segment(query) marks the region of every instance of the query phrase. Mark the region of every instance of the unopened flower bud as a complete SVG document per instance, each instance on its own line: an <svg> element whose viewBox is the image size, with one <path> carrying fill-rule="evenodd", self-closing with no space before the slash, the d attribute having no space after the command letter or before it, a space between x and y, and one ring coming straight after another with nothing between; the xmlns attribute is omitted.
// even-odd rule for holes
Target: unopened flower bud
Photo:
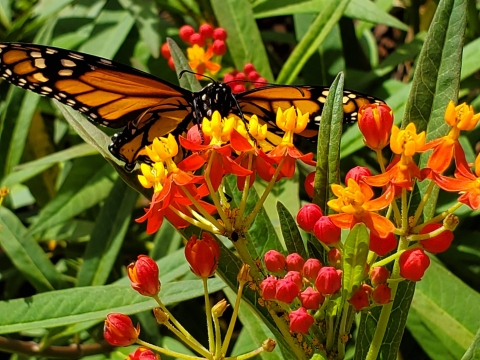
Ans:
<svg viewBox="0 0 480 360"><path fill-rule="evenodd" d="M199 28L199 33L206 39L211 38L213 34L213 28L210 24L206 23L204 24L202 24Z"/></svg>
<svg viewBox="0 0 480 360"><path fill-rule="evenodd" d="M213 38L217 40L221 40L225 41L227 37L227 33L224 28L219 27L219 28L214 29L213 34L212 33Z"/></svg>
<svg viewBox="0 0 480 360"><path fill-rule="evenodd" d="M288 304L292 302L297 296L300 290L298 286L294 282L289 279L280 279L277 281L276 288L276 294L275 298L280 301L284 302Z"/></svg>
<svg viewBox="0 0 480 360"><path fill-rule="evenodd" d="M129 354L128 358L125 360L160 360L160 358L158 355L154 353L150 350L144 347L138 347L133 353Z"/></svg>
<svg viewBox="0 0 480 360"><path fill-rule="evenodd" d="M269 338L262 343L262 347L265 352L272 352L275 348L276 344L275 340Z"/></svg>
<svg viewBox="0 0 480 360"><path fill-rule="evenodd" d="M136 328L134 327L131 319L127 316L123 314L116 313L112 313L107 315L104 325L104 337L106 341L110 344L114 346L127 346L131 345L136 342L140 333L140 324L137 324Z"/></svg>
<svg viewBox="0 0 480 360"><path fill-rule="evenodd" d="M190 36L195 33L195 31L193 27L189 25L185 25L179 28L179 35L182 40L186 42L189 42Z"/></svg>
<svg viewBox="0 0 480 360"><path fill-rule="evenodd" d="M328 253L328 259L329 265L335 268L339 268L341 265L342 258L340 250L339 250L336 248L332 248Z"/></svg>
<svg viewBox="0 0 480 360"><path fill-rule="evenodd" d="M296 218L298 224L300 228L307 232L312 232L317 221L323 216L321 208L315 204L305 204L298 212Z"/></svg>
<svg viewBox="0 0 480 360"><path fill-rule="evenodd" d="M241 267L239 272L237 276L237 280L240 282L248 282L252 281L252 278L250 274L250 266L246 264L243 264Z"/></svg>
<svg viewBox="0 0 480 360"><path fill-rule="evenodd" d="M298 332L308 334L309 329L314 322L314 318L307 312L305 308L301 307L294 311L290 312L289 316L290 322L290 331L294 332Z"/></svg>
<svg viewBox="0 0 480 360"><path fill-rule="evenodd" d="M193 33L190 37L188 41L190 45L197 45L201 47L203 47L205 43L205 40L201 34L197 33Z"/></svg>
<svg viewBox="0 0 480 360"><path fill-rule="evenodd" d="M304 186L305 190L307 194L310 198L313 198L314 192L314 184L315 176L316 172L315 171L308 174L305 179Z"/></svg>
<svg viewBox="0 0 480 360"><path fill-rule="evenodd" d="M374 150L380 150L389 144L393 121L393 111L385 104L366 104L361 107L358 112L358 125L363 135L365 145Z"/></svg>
<svg viewBox="0 0 480 360"><path fill-rule="evenodd" d="M341 234L341 229L334 224L328 216L323 216L318 219L319 220L315 223L313 231L317 239L325 244L330 246L336 244L340 240Z"/></svg>
<svg viewBox="0 0 480 360"><path fill-rule="evenodd" d="M286 256L286 265L287 271L296 271L301 272L303 268L305 261L300 255L296 253L293 253Z"/></svg>
<svg viewBox="0 0 480 360"><path fill-rule="evenodd" d="M263 299L267 300L271 300L275 299L276 295L276 289L277 281L278 281L275 277L269 276L263 280L260 285L260 288L262 292L262 295Z"/></svg>
<svg viewBox="0 0 480 360"><path fill-rule="evenodd" d="M212 307L212 315L217 318L221 317L229 305L225 299L222 299L216 304Z"/></svg>
<svg viewBox="0 0 480 360"><path fill-rule="evenodd" d="M302 289L303 287L303 279L301 273L297 271L290 271L285 274L284 279L289 279L293 281L297 285L299 289Z"/></svg>
<svg viewBox="0 0 480 360"><path fill-rule="evenodd" d="M366 284L362 284L352 295L352 296L348 302L355 308L356 312L358 312L364 308L369 307L370 305L369 298L370 292L371 294L372 288Z"/></svg>
<svg viewBox="0 0 480 360"><path fill-rule="evenodd" d="M317 279L318 273L322 266L321 262L317 259L312 258L308 259L307 259L303 267L303 273L304 277L308 279L309 281L313 282Z"/></svg>
<svg viewBox="0 0 480 360"><path fill-rule="evenodd" d="M341 277L337 271L332 267L322 267L320 270L315 283L317 290L324 296L329 296L334 294L341 289Z"/></svg>
<svg viewBox="0 0 480 360"><path fill-rule="evenodd" d="M160 308L157 307L153 309L153 312L156 320L159 325L160 323L160 325L168 323L169 319L169 315L166 313Z"/></svg>
<svg viewBox="0 0 480 360"><path fill-rule="evenodd" d="M443 225L447 230L454 231L458 224L459 224L459 217L453 214L448 214L443 221ZM478 161L477 159L476 163L477 161L480 166L480 157L477 157ZM476 170L479 171L480 171L480 169Z"/></svg>
<svg viewBox="0 0 480 360"><path fill-rule="evenodd" d="M376 286L372 293L372 298L375 303L383 305L391 301L391 289L385 284L381 284L377 286Z"/></svg>
<svg viewBox="0 0 480 360"><path fill-rule="evenodd" d="M370 278L373 286L377 286L377 285L386 283L390 275L390 273L388 269L382 266L381 267L377 267L373 268L370 272Z"/></svg>
<svg viewBox="0 0 480 360"><path fill-rule="evenodd" d="M171 54L168 43L164 43L161 47L161 53L164 58L168 60L171 56Z"/></svg>
<svg viewBox="0 0 480 360"><path fill-rule="evenodd" d="M318 291L316 291L311 287L307 287L304 291L299 294L299 297L304 308L314 310L318 310L319 306L324 302L325 298L325 297L321 295Z"/></svg>
<svg viewBox="0 0 480 360"><path fill-rule="evenodd" d="M222 40L215 40L212 46L212 50L214 54L220 56L225 54L227 50L225 42Z"/></svg>
<svg viewBox="0 0 480 360"><path fill-rule="evenodd" d="M251 63L247 63L246 65L245 63L244 70L243 68L245 74L249 74L248 73L255 70L255 66Z"/></svg>
<svg viewBox="0 0 480 360"><path fill-rule="evenodd" d="M436 236L432 237L428 239L422 240L419 242L423 249L429 252L434 254L446 251L450 246L454 238L453 232L449 230L445 230L440 234ZM436 230L442 227L442 224L436 223L428 224L420 231L420 234L427 234Z"/></svg>
<svg viewBox="0 0 480 360"><path fill-rule="evenodd" d="M348 179L351 178L355 180L355 182L359 184L363 177L372 175L371 171L368 168L360 166L357 166L348 171L345 177L345 184L349 183L348 182Z"/></svg>
<svg viewBox="0 0 480 360"><path fill-rule="evenodd" d="M139 255L136 262L128 265L127 270L127 274L131 282L131 287L142 295L147 296L156 296L160 290L159 271L158 267L154 260L149 257L145 255Z"/></svg>
<svg viewBox="0 0 480 360"><path fill-rule="evenodd" d="M370 235L370 240L369 249L374 252L380 256L384 256L397 247L397 239L393 233L389 233L386 238L382 238L377 236L371 232Z"/></svg>
<svg viewBox="0 0 480 360"><path fill-rule="evenodd" d="M265 253L264 257L265 265L268 271L275 273L278 272L285 270L286 262L286 260L284 256L279 252L275 250L270 250Z"/></svg>
<svg viewBox="0 0 480 360"><path fill-rule="evenodd" d="M210 234L206 232L202 232L202 240L197 239L195 235L192 235L185 247L185 256L190 266L193 273L200 278L206 278L214 275L217 267L220 255L220 248L218 244Z"/></svg>
<svg viewBox="0 0 480 360"><path fill-rule="evenodd" d="M408 250L402 253L399 260L400 270L400 274L402 277L412 281L419 281L423 276L426 270L430 264L430 260L428 256L424 252L422 249L415 249L411 250Z"/></svg>

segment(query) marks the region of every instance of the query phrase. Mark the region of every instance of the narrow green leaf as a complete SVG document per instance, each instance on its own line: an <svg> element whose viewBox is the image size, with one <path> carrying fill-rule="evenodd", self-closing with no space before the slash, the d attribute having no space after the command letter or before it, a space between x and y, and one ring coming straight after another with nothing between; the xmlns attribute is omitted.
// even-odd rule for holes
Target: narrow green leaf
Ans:
<svg viewBox="0 0 480 360"><path fill-rule="evenodd" d="M11 6L9 0L0 0L0 22L7 30L11 25L12 12L10 7Z"/></svg>
<svg viewBox="0 0 480 360"><path fill-rule="evenodd" d="M185 56L182 51L175 42L175 41L170 38L167 38L167 42L174 62L176 71L179 78L180 86L191 91L199 91L202 87L200 83L193 74L189 73L185 73L180 76L180 75L183 70L192 71Z"/></svg>
<svg viewBox="0 0 480 360"><path fill-rule="evenodd" d="M344 252L342 260L343 278L343 289L345 298L350 298L352 294L360 285L364 279L365 267L369 250L369 234L364 223L357 223L350 231L346 239L344 246Z"/></svg>
<svg viewBox="0 0 480 360"><path fill-rule="evenodd" d="M255 21L250 2L247 0L231 0L227 1L221 0L212 0L211 2L214 13L221 27L226 30L228 35L227 40L228 49L231 55L236 68L241 70L246 63L253 63L260 74L269 81L273 81L273 75L269 63L266 51L259 30Z"/></svg>
<svg viewBox="0 0 480 360"><path fill-rule="evenodd" d="M290 55L281 70L277 78L276 82L282 84L289 84L293 83L306 62L318 49L321 43L332 29L334 25L338 22L350 0L339 0L338 2L328 1L324 1L324 5L308 31L304 37Z"/></svg>
<svg viewBox="0 0 480 360"><path fill-rule="evenodd" d="M160 37L159 33L160 29L159 10L153 0L119 0L120 3L125 10L129 12L134 19L142 40L146 43L153 57L157 58L159 57L160 41Z"/></svg>
<svg viewBox="0 0 480 360"><path fill-rule="evenodd" d="M467 44L466 44L463 50L463 54L461 70L461 79L463 80L480 70L480 63L478 60L478 55L480 52L480 38L479 38Z"/></svg>
<svg viewBox="0 0 480 360"><path fill-rule="evenodd" d="M480 357L480 328L479 328L474 339L471 344L467 351L461 359L462 360L472 360L479 359Z"/></svg>
<svg viewBox="0 0 480 360"><path fill-rule="evenodd" d="M43 208L34 224L29 229L29 234L34 234L66 221L97 204L107 197L113 185L112 177L114 177L113 169L99 157L91 156L75 160L72 170L54 198L48 205Z"/></svg>
<svg viewBox="0 0 480 360"><path fill-rule="evenodd" d="M85 252L84 260L77 276L77 286L98 285L103 285L106 281L111 271L121 246L129 224L132 211L138 195L124 183L122 179L117 179L97 218L89 243Z"/></svg>
<svg viewBox="0 0 480 360"><path fill-rule="evenodd" d="M61 276L47 257L44 251L34 239L27 234L27 230L16 216L6 208L0 206L0 243L1 247L19 272L34 286L37 291L42 292L60 288L64 286ZM2 312L2 317L7 314Z"/></svg>
<svg viewBox="0 0 480 360"><path fill-rule="evenodd" d="M300 233L296 223L294 219L290 213L283 204L282 202L277 202L277 210L280 221L283 236L288 253L298 253L302 258L307 259L308 257L303 240Z"/></svg>
<svg viewBox="0 0 480 360"><path fill-rule="evenodd" d="M115 312L123 313L128 315L151 309L157 304L154 300L140 295L128 286L110 285L108 286L85 287L54 291L26 298L0 302L0 312L2 316L0 320L0 334L31 330L41 328L64 326L84 321L102 321L108 313ZM160 297L165 305L176 303L203 295L203 286L201 280L189 280L165 284L161 289ZM213 292L221 289L225 286L220 279L209 279L209 290Z"/></svg>
<svg viewBox="0 0 480 360"><path fill-rule="evenodd" d="M321 207L324 213L328 213L326 204L330 196L330 185L333 183L339 183L339 174L340 146L343 118L343 73L340 73L332 84L322 114L318 138L317 161L315 180L313 203Z"/></svg>

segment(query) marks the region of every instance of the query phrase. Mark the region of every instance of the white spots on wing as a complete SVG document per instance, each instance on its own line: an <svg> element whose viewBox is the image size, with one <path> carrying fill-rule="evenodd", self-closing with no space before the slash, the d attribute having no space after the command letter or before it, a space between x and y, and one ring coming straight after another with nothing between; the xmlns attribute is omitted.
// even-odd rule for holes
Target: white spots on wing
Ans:
<svg viewBox="0 0 480 360"><path fill-rule="evenodd" d="M317 100L321 103L325 103L326 102L326 98L321 96L321 98L320 96Z"/></svg>
<svg viewBox="0 0 480 360"><path fill-rule="evenodd" d="M113 64L112 63L112 61L105 59L101 58L103 59L99 59L99 62L109 65Z"/></svg>
<svg viewBox="0 0 480 360"><path fill-rule="evenodd" d="M80 106L79 111L84 112L86 112L90 109L84 106L82 107L81 108Z"/></svg>
<svg viewBox="0 0 480 360"><path fill-rule="evenodd" d="M327 96L328 96L329 92L328 90L324 90L323 92L322 90L322 95Z"/></svg>
<svg viewBox="0 0 480 360"><path fill-rule="evenodd" d="M67 59L61 59L61 64L66 67L72 67L76 66L76 63L71 60Z"/></svg>
<svg viewBox="0 0 480 360"><path fill-rule="evenodd" d="M59 70L58 73L61 76L71 76L73 74L73 70L69 69L61 69L63 70Z"/></svg>
<svg viewBox="0 0 480 360"><path fill-rule="evenodd" d="M38 58L34 60L34 63L35 67L42 69L46 68L45 59L41 58Z"/></svg>
<svg viewBox="0 0 480 360"><path fill-rule="evenodd" d="M203 101L206 101L207 97L206 94L203 94L201 98Z"/></svg>
<svg viewBox="0 0 480 360"><path fill-rule="evenodd" d="M77 103L75 101L71 99L67 99L66 102L67 105L73 106Z"/></svg>
<svg viewBox="0 0 480 360"><path fill-rule="evenodd" d="M321 121L322 116L320 115L317 116L313 119L318 122Z"/></svg>
<svg viewBox="0 0 480 360"><path fill-rule="evenodd" d="M48 54L56 54L58 51L54 49L48 48L46 50L47 55Z"/></svg>
<svg viewBox="0 0 480 360"><path fill-rule="evenodd" d="M349 99L347 96L343 96L343 104L344 104L348 103Z"/></svg>
<svg viewBox="0 0 480 360"><path fill-rule="evenodd" d="M46 86L42 86L41 89L46 92L51 92L53 91L52 88Z"/></svg>
<svg viewBox="0 0 480 360"><path fill-rule="evenodd" d="M349 97L347 98L354 99L357 97L356 94L351 94L351 93L347 95Z"/></svg>
<svg viewBox="0 0 480 360"><path fill-rule="evenodd" d="M94 119L98 118L98 116L94 113L90 113L90 115L89 116Z"/></svg>
<svg viewBox="0 0 480 360"><path fill-rule="evenodd" d="M7 77L12 75L12 71L10 69L6 69L5 71L5 75L7 75Z"/></svg>
<svg viewBox="0 0 480 360"><path fill-rule="evenodd" d="M85 58L82 55L74 53L70 53L68 56L74 59L84 60L83 59Z"/></svg>
<svg viewBox="0 0 480 360"><path fill-rule="evenodd" d="M40 52L36 51L32 51L30 54L31 57L36 58L41 58L42 56L42 54Z"/></svg>
<svg viewBox="0 0 480 360"><path fill-rule="evenodd" d="M17 80L19 81L18 82L20 86L24 86L27 82L25 79L21 78Z"/></svg>
<svg viewBox="0 0 480 360"><path fill-rule="evenodd" d="M60 101L61 100L60 96L59 96L55 94L55 95L52 96L55 98L55 99Z"/></svg>

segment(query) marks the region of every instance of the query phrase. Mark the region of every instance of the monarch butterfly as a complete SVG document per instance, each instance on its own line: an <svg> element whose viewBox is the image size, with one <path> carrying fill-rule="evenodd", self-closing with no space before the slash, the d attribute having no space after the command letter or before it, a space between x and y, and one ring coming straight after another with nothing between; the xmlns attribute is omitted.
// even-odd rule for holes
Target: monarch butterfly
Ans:
<svg viewBox="0 0 480 360"><path fill-rule="evenodd" d="M301 136L311 141L316 142L321 114L329 88L320 86L297 86L269 85L234 95L228 85L216 82L212 82L198 92L191 92L166 81L130 67L102 58L78 52L43 45L14 43L0 43L0 77L18 86L57 100L86 115L95 122L111 128L126 127L122 131L114 135L108 149L117 158L125 162L125 168L130 171L134 168L137 161L147 161L143 148L153 142L153 138L169 134L178 135L184 132L192 123L197 124L204 117L210 117L214 110L220 111L221 116L235 115L245 119L254 114L274 131L269 141L276 146L280 138L281 130L275 127L275 116L278 108L286 109L294 105L304 113L309 111L311 120ZM384 102L371 96L344 90L344 122L352 122L356 120L358 109L362 104Z"/></svg>

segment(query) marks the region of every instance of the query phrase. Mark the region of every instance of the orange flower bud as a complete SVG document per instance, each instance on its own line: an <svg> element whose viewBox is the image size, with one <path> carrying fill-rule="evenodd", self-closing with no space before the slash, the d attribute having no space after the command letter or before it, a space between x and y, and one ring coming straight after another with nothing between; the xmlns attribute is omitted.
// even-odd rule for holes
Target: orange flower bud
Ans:
<svg viewBox="0 0 480 360"><path fill-rule="evenodd" d="M289 316L290 322L290 330L293 332L298 332L302 333L307 334L311 325L313 325L314 321L315 321L313 317L307 312L305 308L301 307L299 309L294 311L290 312Z"/></svg>
<svg viewBox="0 0 480 360"><path fill-rule="evenodd" d="M373 285L375 286L386 283L390 275L390 273L388 269L382 266L381 267L377 267L373 268L370 272L370 278Z"/></svg>
<svg viewBox="0 0 480 360"><path fill-rule="evenodd" d="M154 260L149 257L145 255L139 255L136 262L130 264L127 268L127 274L131 282L131 287L142 295L147 296L153 296L157 295L160 290L159 271L158 267Z"/></svg>
<svg viewBox="0 0 480 360"><path fill-rule="evenodd" d="M123 314L116 313L108 314L104 324L104 337L106 341L110 344L114 346L127 346L131 345L135 343L140 333L140 324L137 324L136 328L134 327L131 319L127 316Z"/></svg>
<svg viewBox="0 0 480 360"><path fill-rule="evenodd" d="M220 248L218 244L209 233L203 232L201 240L197 239L195 235L192 235L185 248L185 256L190 265L192 271L197 277L206 278L212 276L215 272L217 267L220 255Z"/></svg>
<svg viewBox="0 0 480 360"><path fill-rule="evenodd" d="M393 125L393 114L391 109L385 104L366 104L359 109L358 118L358 125L364 137L364 141L366 145L373 150L380 150L389 144L390 133Z"/></svg>

